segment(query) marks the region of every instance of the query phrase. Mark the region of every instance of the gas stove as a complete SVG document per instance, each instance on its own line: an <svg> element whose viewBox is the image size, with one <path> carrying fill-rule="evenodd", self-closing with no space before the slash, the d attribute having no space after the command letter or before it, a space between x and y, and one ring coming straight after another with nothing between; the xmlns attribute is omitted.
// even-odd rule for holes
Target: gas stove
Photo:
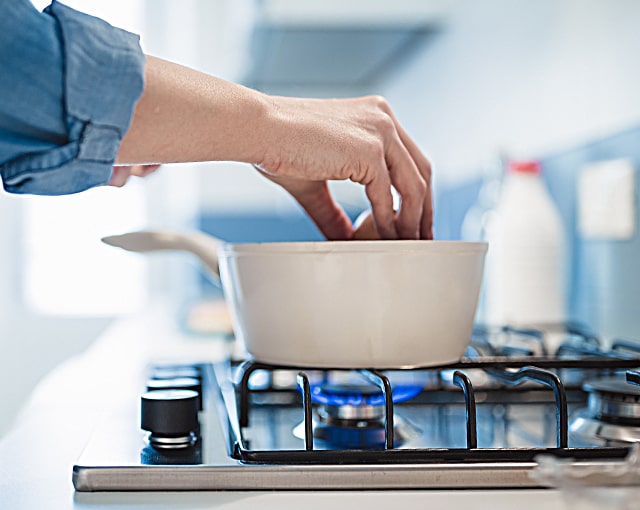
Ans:
<svg viewBox="0 0 640 510"><path fill-rule="evenodd" d="M640 440L640 374L632 370L640 367L640 342L615 340L605 350L598 339L584 328L571 324L542 329L501 328L476 328L464 359L449 365L407 370L334 370L268 365L251 360L210 364L150 365L137 395L132 395L131 405L100 425L73 470L73 483L78 491L193 490L490 488L535 487L540 483L530 476L539 455L553 455L596 467L622 462L632 444ZM550 353L550 334L561 341Z"/></svg>

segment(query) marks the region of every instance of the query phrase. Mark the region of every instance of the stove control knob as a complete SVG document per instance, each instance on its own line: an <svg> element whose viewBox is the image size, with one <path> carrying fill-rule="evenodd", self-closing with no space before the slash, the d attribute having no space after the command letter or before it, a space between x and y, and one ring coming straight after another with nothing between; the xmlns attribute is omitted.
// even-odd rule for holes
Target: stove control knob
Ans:
<svg viewBox="0 0 640 510"><path fill-rule="evenodd" d="M199 395L196 391L171 389L151 391L141 395L141 428L149 432L149 442L154 446L160 448L184 448L193 445L197 440L197 434L199 429L198 416L198 407Z"/></svg>
<svg viewBox="0 0 640 510"><path fill-rule="evenodd" d="M181 378L163 379L159 379L153 378L147 381L147 391L170 390L168 389L183 390L191 390L198 393L198 410L202 411L202 384L200 380L195 378L179 377Z"/></svg>

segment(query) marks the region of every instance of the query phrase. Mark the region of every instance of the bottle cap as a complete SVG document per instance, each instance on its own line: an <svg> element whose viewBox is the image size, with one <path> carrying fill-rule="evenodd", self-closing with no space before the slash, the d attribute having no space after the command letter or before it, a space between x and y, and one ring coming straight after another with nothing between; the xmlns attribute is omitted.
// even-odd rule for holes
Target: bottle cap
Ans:
<svg viewBox="0 0 640 510"><path fill-rule="evenodd" d="M511 172L525 173L532 174L541 174L541 166L539 162L532 160L529 161L513 161L509 162L508 166L508 170Z"/></svg>

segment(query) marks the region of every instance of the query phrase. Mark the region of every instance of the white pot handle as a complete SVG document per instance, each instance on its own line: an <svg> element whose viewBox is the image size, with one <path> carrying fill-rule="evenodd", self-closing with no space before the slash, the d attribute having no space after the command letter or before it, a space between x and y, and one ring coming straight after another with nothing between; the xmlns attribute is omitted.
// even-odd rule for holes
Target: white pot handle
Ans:
<svg viewBox="0 0 640 510"><path fill-rule="evenodd" d="M111 246L118 247L133 252L142 253L162 251L187 251L197 256L209 271L214 283L220 285L217 250L223 242L209 235L201 232L144 231L137 231L118 235L113 235L102 238L102 242Z"/></svg>

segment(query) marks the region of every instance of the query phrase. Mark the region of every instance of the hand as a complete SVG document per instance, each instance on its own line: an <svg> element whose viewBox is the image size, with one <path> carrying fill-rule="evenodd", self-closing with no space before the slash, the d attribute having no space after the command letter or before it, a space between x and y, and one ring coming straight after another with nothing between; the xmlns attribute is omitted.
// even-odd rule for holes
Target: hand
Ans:
<svg viewBox="0 0 640 510"><path fill-rule="evenodd" d="M161 165L157 164L150 165L140 165L124 166L120 165L114 166L112 175L108 185L118 187L123 187L131 176L144 177L156 171Z"/></svg>
<svg viewBox="0 0 640 510"><path fill-rule="evenodd" d="M332 240L351 240L354 235L354 229L349 218L344 211L332 198L326 181L320 181L308 180L285 176L274 176L262 171L260 167L254 165L264 176L286 189L298 202L308 214L326 238Z"/></svg>
<svg viewBox="0 0 640 510"><path fill-rule="evenodd" d="M382 239L431 239L433 216L430 163L400 125L385 99L376 95L356 99L332 100L273 97L273 116L265 127L266 151L257 167L292 194L299 202L329 239L349 239L353 237L353 229L346 215L334 201L329 193L326 181L349 179L364 185L371 204L376 228ZM394 210L391 189L392 184L401 196L401 205L397 215Z"/></svg>

